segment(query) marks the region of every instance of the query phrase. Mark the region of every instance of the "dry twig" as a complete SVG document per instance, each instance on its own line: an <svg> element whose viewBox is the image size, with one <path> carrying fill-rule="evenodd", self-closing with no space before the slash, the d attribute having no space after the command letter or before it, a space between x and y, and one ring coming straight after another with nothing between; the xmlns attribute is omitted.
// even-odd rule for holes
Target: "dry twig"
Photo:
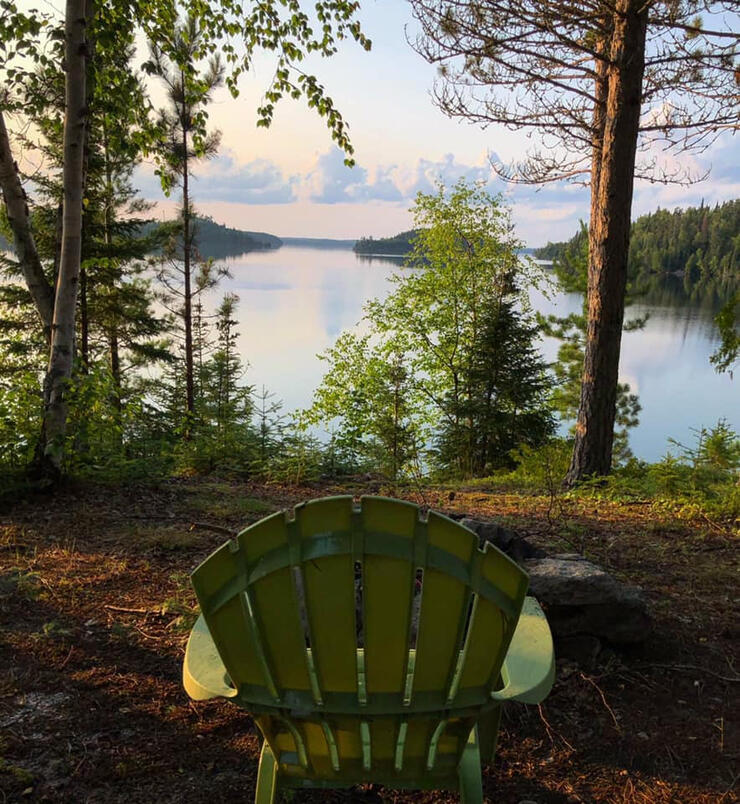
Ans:
<svg viewBox="0 0 740 804"><path fill-rule="evenodd" d="M604 692L596 683L594 679L582 673L579 673L579 677L591 684L596 689L600 696L605 707L609 713L613 721L616 730L621 733L621 727L614 712L607 702Z"/></svg>

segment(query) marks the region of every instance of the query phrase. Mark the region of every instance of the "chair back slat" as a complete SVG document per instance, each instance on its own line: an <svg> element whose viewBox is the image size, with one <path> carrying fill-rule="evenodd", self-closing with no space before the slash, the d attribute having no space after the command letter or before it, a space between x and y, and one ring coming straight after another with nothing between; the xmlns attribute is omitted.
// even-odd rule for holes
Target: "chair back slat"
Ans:
<svg viewBox="0 0 740 804"><path fill-rule="evenodd" d="M472 687L486 687L492 675L505 634L505 619L500 609L482 596L476 596L470 622L465 653L457 689L462 690Z"/></svg>
<svg viewBox="0 0 740 804"><path fill-rule="evenodd" d="M311 653L318 678L319 689L335 692L357 692L357 657L354 562L351 552L346 554L317 556L301 562L299 566L302 573ZM344 496L305 504L296 508L296 525L300 546L319 542L323 534L350 534L352 529L352 497Z"/></svg>
<svg viewBox="0 0 740 804"><path fill-rule="evenodd" d="M361 727L356 716L332 716L330 719L341 769L347 762L359 764L362 760L363 754Z"/></svg>
<svg viewBox="0 0 740 804"><path fill-rule="evenodd" d="M381 533L392 536L400 543L399 554L407 553L406 558L374 554L366 547L362 568L362 587L364 610L364 652L367 693L397 693L401 699L405 689L408 660L411 618L415 579L415 568L413 560L413 535L418 516L418 507L408 504L400 504L380 498L368 498L363 500L362 510L363 526L367 533Z"/></svg>
<svg viewBox="0 0 740 804"><path fill-rule="evenodd" d="M497 606L501 612L502 620L501 638L498 644L487 685L489 692L498 685L501 667L509 647L527 591L529 580L528 575L510 558L492 545L486 544L481 566L481 577L494 589L508 597L510 604L508 611L503 611ZM486 594L482 587L482 595Z"/></svg>
<svg viewBox="0 0 740 804"><path fill-rule="evenodd" d="M243 685L266 688L272 698L277 698L277 693L265 672L265 668L260 659L260 649L255 640L255 632L244 610L244 601L241 595L246 586L240 561L231 544L227 543L214 552L193 574L192 580L212 637L231 680L237 688ZM233 593L227 600L218 600L221 590L226 587L232 588Z"/></svg>
<svg viewBox="0 0 740 804"><path fill-rule="evenodd" d="M414 692L447 690L457 662L460 632L469 599L469 587L442 566L432 569L428 565L424 572L421 596L421 607L413 687ZM426 530L429 548L436 548L449 558L450 565L458 563L465 567L470 564L475 546L475 536L447 518L430 513ZM436 564L444 564L446 560L440 559ZM428 556L433 557L430 549Z"/></svg>
<svg viewBox="0 0 740 804"><path fill-rule="evenodd" d="M249 583L249 595L251 600L255 627L259 632L275 682L280 690L310 690L312 685L308 669L304 629L293 575L289 565L279 568ZM238 535L239 553L245 559L245 571L250 578L259 574L254 572L267 557L279 550L289 549L288 529L285 514L280 513L263 520L258 527L245 530Z"/></svg>

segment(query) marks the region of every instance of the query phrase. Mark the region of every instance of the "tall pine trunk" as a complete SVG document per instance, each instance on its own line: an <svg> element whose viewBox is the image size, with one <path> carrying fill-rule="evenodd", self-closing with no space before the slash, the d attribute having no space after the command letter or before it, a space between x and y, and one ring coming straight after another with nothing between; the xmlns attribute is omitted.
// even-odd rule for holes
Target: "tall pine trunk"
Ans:
<svg viewBox="0 0 740 804"><path fill-rule="evenodd" d="M586 477L607 475L611 468L620 351L625 299L635 161L640 116L647 19L646 5L640 0L617 0L611 35L610 60L606 70L606 99L600 160L595 152L592 186L597 189L596 200L592 201L589 234L588 324L580 402L572 460L565 483L571 485Z"/></svg>
<svg viewBox="0 0 740 804"><path fill-rule="evenodd" d="M75 339L75 315L80 273L86 118L87 114L86 73L87 50L86 39L87 18L85 0L67 0L65 22L65 97L63 187L63 217L61 250L53 316L50 356L45 383L45 406L43 428L43 453L40 457L42 474L55 477L60 475L68 410L65 397L73 366Z"/></svg>
<svg viewBox="0 0 740 804"><path fill-rule="evenodd" d="M185 433L185 439L190 438L195 406L194 367L194 356L192 322L191 246L191 215L189 195L188 154L188 141L186 129L183 125L183 240L184 304L185 352L186 370L186 411L187 423Z"/></svg>

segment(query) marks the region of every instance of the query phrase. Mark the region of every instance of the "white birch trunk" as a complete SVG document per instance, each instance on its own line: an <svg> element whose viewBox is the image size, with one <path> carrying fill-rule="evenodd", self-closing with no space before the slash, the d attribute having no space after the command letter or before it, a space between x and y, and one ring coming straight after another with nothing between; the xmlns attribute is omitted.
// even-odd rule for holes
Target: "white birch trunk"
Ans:
<svg viewBox="0 0 740 804"><path fill-rule="evenodd" d="M66 391L72 372L75 347L75 317L81 259L81 235L84 181L84 151L87 110L86 79L86 0L67 0L65 23L65 99L63 185L63 216L60 261L55 301L49 364L45 380L44 447L44 461L49 471L56 474L60 473L67 416Z"/></svg>

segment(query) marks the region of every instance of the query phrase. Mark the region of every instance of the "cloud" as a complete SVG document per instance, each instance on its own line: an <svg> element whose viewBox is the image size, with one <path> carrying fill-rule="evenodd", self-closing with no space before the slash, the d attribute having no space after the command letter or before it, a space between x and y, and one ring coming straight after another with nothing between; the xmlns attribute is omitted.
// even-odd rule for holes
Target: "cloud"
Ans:
<svg viewBox="0 0 740 804"><path fill-rule="evenodd" d="M215 200L248 204L286 204L296 200L295 189L299 177L293 176L286 179L282 171L274 162L264 159L256 159L240 166L231 155L226 153L210 163L195 169L194 193L197 200Z"/></svg>
<svg viewBox="0 0 740 804"><path fill-rule="evenodd" d="M446 186L452 186L462 178L470 182L482 182L487 185L489 190L496 191L496 181L489 161L486 158L483 164L468 165L457 161L453 153L446 153L441 160L436 161L420 158L412 172L409 180L400 179L404 192L404 197L413 198L418 192L431 193L435 191L438 184L441 183Z"/></svg>
<svg viewBox="0 0 740 804"><path fill-rule="evenodd" d="M495 179L487 157L479 164L470 165L458 162L451 152L438 161L421 158L413 166L385 165L377 166L372 172L359 165L349 169L344 163L344 155L339 149L333 148L318 157L314 166L305 177L304 189L307 200L325 204L350 203L363 203L371 201L410 202L418 192L433 193L440 182L449 187L461 179L484 182L491 191L500 190L500 183Z"/></svg>
<svg viewBox="0 0 740 804"><path fill-rule="evenodd" d="M245 164L239 164L228 151L209 162L194 165L191 186L196 203L203 201L221 201L254 205L269 204L287 204L297 200L295 189L300 180L298 176L285 177L280 167L270 160L264 159L256 159ZM160 184L151 167L138 169L135 179L135 185L146 198L161 196L162 192Z"/></svg>
<svg viewBox="0 0 740 804"><path fill-rule="evenodd" d="M305 177L304 182L305 193L310 201L326 204L349 203L361 203L371 201L402 201L402 195L391 177L396 166L376 168L374 179L370 182L368 171L359 165L350 168L345 165L343 152L337 148L333 148L319 156L314 166Z"/></svg>
<svg viewBox="0 0 740 804"><path fill-rule="evenodd" d="M325 218L324 207L333 205L335 215L349 220L352 208L373 204L372 220L388 219L389 235L396 219L408 225L407 212L418 192L433 193L440 182L448 188L461 179L482 182L489 192L503 194L506 203L511 206L518 235L532 245L569 238L577 231L579 220L587 220L589 212L589 188L562 181L538 186L507 184L497 177L490 166L495 154L483 154L474 162L460 161L453 152L436 159L422 157L411 163L347 167L344 163L344 155L337 147L317 155L314 165L304 173L286 176L279 164L267 159L258 159L242 164L228 151L211 162L196 164L193 185L195 203L212 205L221 202L265 207L294 204L288 217L299 215L304 222L312 209ZM731 144L725 138L701 155L683 154L682 161L698 176L711 166L710 180L686 187L636 181L632 218L656 209L698 205L702 199L708 204L740 196L740 170ZM137 170L135 183L145 198L162 198L159 183L150 166ZM326 222L319 227L324 232Z"/></svg>

